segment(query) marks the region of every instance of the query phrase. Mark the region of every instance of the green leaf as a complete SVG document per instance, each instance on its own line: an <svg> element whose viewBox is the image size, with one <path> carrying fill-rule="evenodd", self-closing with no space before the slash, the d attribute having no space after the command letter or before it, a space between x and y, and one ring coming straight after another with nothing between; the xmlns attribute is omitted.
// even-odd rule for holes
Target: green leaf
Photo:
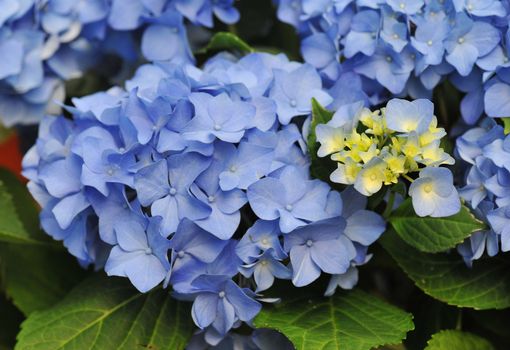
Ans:
<svg viewBox="0 0 510 350"><path fill-rule="evenodd" d="M51 244L49 239L39 230L39 222L37 209L34 201L31 197L26 188L13 174L4 169L0 168L0 242L22 243L29 244Z"/></svg>
<svg viewBox="0 0 510 350"><path fill-rule="evenodd" d="M196 52L196 54L205 54L211 51L219 51L223 50L234 51L238 51L245 55L256 51L245 42L233 33L225 32L217 32L211 39L207 46L203 48Z"/></svg>
<svg viewBox="0 0 510 350"><path fill-rule="evenodd" d="M307 139L308 150L311 160L311 166L310 170L313 177L318 178L325 181L329 181L329 177L334 169L335 165L330 159L329 157L324 158L320 158L316 155L319 148L316 137L316 129L317 125L326 123L331 120L334 113L325 109L314 97L312 100L312 117L310 125L309 132Z"/></svg>
<svg viewBox="0 0 510 350"><path fill-rule="evenodd" d="M404 241L421 251L426 252L441 252L453 248L462 242L474 232L485 229L485 225L481 221L477 220L464 205L458 214L448 217L437 218L427 217L420 217L415 214L410 197L390 216L389 220L395 230Z"/></svg>
<svg viewBox="0 0 510 350"><path fill-rule="evenodd" d="M506 135L510 133L510 117L505 117L507 118L501 118L502 122L503 120L504 130L504 134Z"/></svg>
<svg viewBox="0 0 510 350"><path fill-rule="evenodd" d="M38 211L33 200L24 185L11 173L0 168L0 232L0 257L0 264L3 288L6 294L19 309L26 315L38 310L49 307L66 295L70 289L84 277L86 271L81 268L73 257L59 245L55 243L39 229Z"/></svg>
<svg viewBox="0 0 510 350"><path fill-rule="evenodd" d="M33 313L22 325L22 329L18 336L17 350L115 349L120 350L131 349L135 350L140 349L177 350L184 349L194 329L188 303L180 302L172 298L168 290L157 289L145 294L137 292L127 279L116 278L96 275L77 286L60 302L50 309Z"/></svg>
<svg viewBox="0 0 510 350"><path fill-rule="evenodd" d="M500 309L510 307L510 261L501 256L475 261L473 268L468 268L458 254L454 251L448 254L431 254L420 252L404 242L396 233L390 230L379 240L383 246L398 264L415 283L421 289L427 294L448 304L460 307L468 307L476 309Z"/></svg>
<svg viewBox="0 0 510 350"><path fill-rule="evenodd" d="M289 338L297 350L315 350L324 349L355 350L368 349L382 345L399 343L406 337L406 333L414 328L411 315L370 295L358 290L347 292L341 292L330 298L310 299L301 298L264 308L254 320L255 327L264 328L274 328Z"/></svg>
<svg viewBox="0 0 510 350"><path fill-rule="evenodd" d="M428 345L424 350L494 350L494 348L489 341L476 335L466 332L455 330L445 330L438 333L434 334L428 343Z"/></svg>
<svg viewBox="0 0 510 350"><path fill-rule="evenodd" d="M0 265L2 269L2 276L5 292L12 301L24 314L28 315L37 310L48 308L63 298L69 291L73 287L85 277L86 271L80 267L75 259L66 250L46 246L9 244L2 243L0 247Z"/></svg>
<svg viewBox="0 0 510 350"><path fill-rule="evenodd" d="M312 98L312 118L310 126L310 131L308 137L308 147L311 155L316 155L316 150L318 149L315 130L318 124L325 124L330 121L334 113L326 109L314 98Z"/></svg>

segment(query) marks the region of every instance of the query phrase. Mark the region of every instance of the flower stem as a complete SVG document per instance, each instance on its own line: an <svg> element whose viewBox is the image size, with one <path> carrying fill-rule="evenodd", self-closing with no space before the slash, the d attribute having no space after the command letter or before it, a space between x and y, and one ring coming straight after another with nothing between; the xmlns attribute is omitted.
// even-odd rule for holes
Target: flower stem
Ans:
<svg viewBox="0 0 510 350"><path fill-rule="evenodd" d="M395 197L396 193L390 190L389 195L389 196L386 207L383 213L383 217L386 219L389 217L392 211L394 205Z"/></svg>
<svg viewBox="0 0 510 350"><path fill-rule="evenodd" d="M402 174L403 177L412 183L413 181L414 183L414 180L406 174Z"/></svg>

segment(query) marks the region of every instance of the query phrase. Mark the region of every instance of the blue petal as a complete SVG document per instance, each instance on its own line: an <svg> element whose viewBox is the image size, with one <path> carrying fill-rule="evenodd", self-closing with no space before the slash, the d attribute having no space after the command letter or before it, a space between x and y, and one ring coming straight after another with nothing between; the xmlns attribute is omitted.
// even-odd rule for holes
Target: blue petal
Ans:
<svg viewBox="0 0 510 350"><path fill-rule="evenodd" d="M149 247L145 231L145 227L140 224L141 223L133 222L120 221L115 224L114 227L119 245L123 250L129 252L139 250L144 251Z"/></svg>
<svg viewBox="0 0 510 350"><path fill-rule="evenodd" d="M495 83L487 89L485 93L484 100L485 110L488 116L493 117L508 117L510 114L510 86L506 84L502 83Z"/></svg>
<svg viewBox="0 0 510 350"><path fill-rule="evenodd" d="M317 279L320 275L321 271L319 267L314 263L311 257L311 253L309 248L305 246L298 246L293 248L290 252L290 257L292 265L293 271L293 276L292 281L295 286L300 287L305 286L311 283Z"/></svg>
<svg viewBox="0 0 510 350"><path fill-rule="evenodd" d="M147 206L151 205L156 200L164 196L168 193L169 186L168 181L168 169L166 160L161 160L139 170L135 176L134 185L137 192L138 199L142 205Z"/></svg>
<svg viewBox="0 0 510 350"><path fill-rule="evenodd" d="M195 323L199 328L203 329L209 326L216 319L217 315L217 309L219 300L217 295L208 293L204 294L198 295L194 302L192 308L192 316Z"/></svg>
<svg viewBox="0 0 510 350"><path fill-rule="evenodd" d="M349 239L367 246L375 242L386 229L386 225L384 219L379 215L374 212L366 210L357 211L347 218L347 224L345 230L345 234Z"/></svg>
<svg viewBox="0 0 510 350"><path fill-rule="evenodd" d="M225 286L225 292L228 300L233 306L235 310L237 317L241 320L247 322L251 320L258 314L261 309L261 304L251 298L244 293L242 289L237 286L234 282L228 281Z"/></svg>

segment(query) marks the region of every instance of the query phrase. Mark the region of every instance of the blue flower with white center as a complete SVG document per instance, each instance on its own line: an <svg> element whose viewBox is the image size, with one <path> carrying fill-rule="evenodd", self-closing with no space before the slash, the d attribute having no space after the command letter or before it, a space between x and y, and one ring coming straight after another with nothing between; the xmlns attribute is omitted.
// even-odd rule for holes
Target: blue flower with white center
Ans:
<svg viewBox="0 0 510 350"><path fill-rule="evenodd" d="M281 70L275 71L275 79L273 88L271 89L270 96L276 103L277 107L277 114L281 124L286 125L290 122L293 117L301 115L308 115L311 111L311 101L314 97L321 105L327 105L332 102L332 98L322 89L322 85L320 77L313 67L305 64L289 72Z"/></svg>
<svg viewBox="0 0 510 350"><path fill-rule="evenodd" d="M284 248L289 254L293 272L292 283L298 287L308 285L320 276L321 271L332 274L343 274L349 269L351 260L356 256L356 249L350 240L342 234L346 224L345 220L341 218L333 218L319 221L298 229L285 236Z"/></svg>
<svg viewBox="0 0 510 350"><path fill-rule="evenodd" d="M476 162L476 166L471 167L466 178L466 186L460 189L459 193L463 199L471 203L472 208L476 209L479 204L487 197L488 193L487 189L491 187L491 192L499 192L500 187L495 174L496 167L494 165L489 159L481 157L477 157L475 161Z"/></svg>
<svg viewBox="0 0 510 350"><path fill-rule="evenodd" d="M161 98L156 99L153 103L146 105L141 98L137 97L137 91L135 88L130 94L129 99L122 112L129 116L136 130L138 142L143 145L147 144L151 140L155 133L159 132L170 120L173 113L180 112L174 110L171 105Z"/></svg>
<svg viewBox="0 0 510 350"><path fill-rule="evenodd" d="M171 238L169 246L171 250L171 258L172 270L178 274L180 270L194 264L200 266L204 264L211 263L215 260L223 250L228 242L217 238L210 233L202 229L189 220L185 219L179 225L176 232Z"/></svg>
<svg viewBox="0 0 510 350"><path fill-rule="evenodd" d="M135 287L142 292L146 292L160 283L165 277L170 267L167 256L167 252L170 243L161 235L159 223L157 219L152 219L148 224L142 225L136 222L120 221L115 224L114 228L117 236L118 244L113 247L105 267L105 271L110 275L128 277Z"/></svg>
<svg viewBox="0 0 510 350"><path fill-rule="evenodd" d="M282 171L279 178L269 177L262 179L249 187L247 191L248 200L251 207L257 216L265 220L274 220L279 219L279 225L282 232L287 233L292 231L298 227L303 226L310 222L321 220L332 216L326 212L327 197L330 191L329 186L317 180L308 180L304 173L297 168L288 166Z"/></svg>
<svg viewBox="0 0 510 350"><path fill-rule="evenodd" d="M195 223L199 226L221 239L228 239L232 237L239 225L241 217L240 210L247 202L246 193L239 189L224 190L220 188L220 173L221 169L212 164L196 181L196 186L191 188L191 192L200 200L207 204L211 209L210 215L204 219L196 220Z"/></svg>
<svg viewBox="0 0 510 350"><path fill-rule="evenodd" d="M456 26L449 34L445 41L445 46L447 53L445 58L447 62L453 65L462 76L467 76L471 71L477 59L487 54L494 49L499 42L500 38L497 29L488 23L480 22L474 22L462 13L456 16Z"/></svg>
<svg viewBox="0 0 510 350"><path fill-rule="evenodd" d="M359 52L360 52L370 57L375 51L379 34L379 27L380 17L378 12L371 10L359 11L352 19L351 31L346 35L344 45L344 55L348 58L352 57Z"/></svg>
<svg viewBox="0 0 510 350"><path fill-rule="evenodd" d="M241 142L237 148L231 144L219 142L215 146L214 162L213 167L218 170L219 185L223 191L227 191L232 190L237 188L246 190L249 186L264 176L270 173L271 167L274 157L274 150L268 147L248 142Z"/></svg>
<svg viewBox="0 0 510 350"><path fill-rule="evenodd" d="M193 93L189 97L195 108L195 116L187 125L183 131L184 137L191 141L198 141L204 143L210 143L217 139L228 142L233 143L239 142L244 135L245 131L252 122L256 111L253 106L245 102L237 101L233 101L224 93L217 96L212 96L205 93Z"/></svg>
<svg viewBox="0 0 510 350"><path fill-rule="evenodd" d="M246 232L237 245L236 250L237 255L246 263L253 263L256 259L270 249L272 255L279 260L286 259L287 255L283 250L279 238L281 234L278 223L277 221L271 221L257 220Z"/></svg>
<svg viewBox="0 0 510 350"><path fill-rule="evenodd" d="M413 47L422 54L425 65L437 65L442 62L445 50L444 41L448 33L449 28L447 22L447 18L443 17L435 21L426 21L424 20L419 22L414 37L411 39Z"/></svg>
<svg viewBox="0 0 510 350"><path fill-rule="evenodd" d="M409 189L409 194L412 198L413 207L418 216L447 217L455 214L460 211L461 205L458 193L453 184L453 176L450 170L445 168L433 167L428 167L420 171L419 178L412 183Z"/></svg>
<svg viewBox="0 0 510 350"><path fill-rule="evenodd" d="M476 16L482 17L491 16L497 16L501 17L506 15L506 11L504 5L500 1L492 0L454 0L453 3L457 12L466 11L470 14Z"/></svg>
<svg viewBox="0 0 510 350"><path fill-rule="evenodd" d="M291 269L275 258L272 248L269 248L260 256L256 262L246 264L241 267L240 271L245 277L250 278L252 275L257 286L256 293L269 289L273 285L275 278L282 279L290 279L292 275Z"/></svg>
<svg viewBox="0 0 510 350"><path fill-rule="evenodd" d="M199 328L204 328L211 326L221 334L226 334L232 327L237 320L245 321L249 321L254 318L261 308L260 304L247 295L247 292L239 287L227 276L204 276L199 277L193 281L192 285L198 295L193 303L192 312L193 319Z"/></svg>
<svg viewBox="0 0 510 350"><path fill-rule="evenodd" d="M387 4L396 12L404 13L404 14L408 15L412 15L417 13L421 8L424 4L424 0L386 0Z"/></svg>
<svg viewBox="0 0 510 350"><path fill-rule="evenodd" d="M392 94L398 94L403 91L412 71L414 67L413 54L411 49L405 49L400 53L394 52L392 48L379 45L374 54L370 56L362 57L358 58L356 63L353 69L356 73L360 74L370 79L376 80L380 84L389 90Z"/></svg>
<svg viewBox="0 0 510 350"><path fill-rule="evenodd" d="M381 33L381 38L392 47L395 52L401 52L408 43L407 36L407 28L405 24L397 21L392 17L385 17L384 20L383 29Z"/></svg>
<svg viewBox="0 0 510 350"><path fill-rule="evenodd" d="M162 226L166 236L175 232L180 220L187 218L191 220L196 220L203 219L209 216L211 212L211 208L207 204L192 196L190 192L190 187L199 175L209 167L210 160L198 154L192 153L186 153L171 156L166 160L161 160L138 171L134 179L134 184L140 203L145 206L150 206L152 214L163 218Z"/></svg>

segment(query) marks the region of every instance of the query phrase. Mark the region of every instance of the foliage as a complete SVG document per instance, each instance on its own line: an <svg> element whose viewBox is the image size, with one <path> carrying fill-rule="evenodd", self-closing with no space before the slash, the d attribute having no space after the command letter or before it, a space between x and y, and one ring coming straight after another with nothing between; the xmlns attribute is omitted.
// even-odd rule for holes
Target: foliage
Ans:
<svg viewBox="0 0 510 350"><path fill-rule="evenodd" d="M128 282L115 278L109 278L105 276L96 276L86 280L75 288L62 300L49 309L33 313L22 325L22 329L18 337L17 350L40 349L42 350L88 348L136 349L142 347L157 349L180 350L184 349L193 330L192 323L189 317L189 305L175 300L168 291L158 289L146 294L139 293Z"/></svg>
<svg viewBox="0 0 510 350"><path fill-rule="evenodd" d="M283 303L264 310L257 316L254 322L257 327L267 327L276 329L288 337L293 343L297 350L342 349L348 350L363 349L368 349L382 345L399 343L406 337L406 333L413 329L412 316L394 307L375 297L360 291L341 292L330 298L307 298L300 297L293 300L287 300Z"/></svg>
<svg viewBox="0 0 510 350"><path fill-rule="evenodd" d="M453 330L444 330L432 336L425 350L494 350L494 347L486 340L470 333Z"/></svg>
<svg viewBox="0 0 510 350"><path fill-rule="evenodd" d="M452 216L440 218L424 217L418 217L413 211L411 200L409 199L402 203L399 207L389 218L390 223L397 233L404 241L420 251L432 253L445 251L454 247L461 243L474 232L484 229L485 225L474 217L472 213L467 208L463 206L460 212Z"/></svg>
<svg viewBox="0 0 510 350"><path fill-rule="evenodd" d="M477 262L472 268L467 267L459 256L451 253L437 254L432 254L420 252L408 245L393 232L389 231L384 234L381 242L383 246L418 287L431 296L448 304L460 307L467 307L477 309L501 309L510 307L510 260L503 258L485 259Z"/></svg>

